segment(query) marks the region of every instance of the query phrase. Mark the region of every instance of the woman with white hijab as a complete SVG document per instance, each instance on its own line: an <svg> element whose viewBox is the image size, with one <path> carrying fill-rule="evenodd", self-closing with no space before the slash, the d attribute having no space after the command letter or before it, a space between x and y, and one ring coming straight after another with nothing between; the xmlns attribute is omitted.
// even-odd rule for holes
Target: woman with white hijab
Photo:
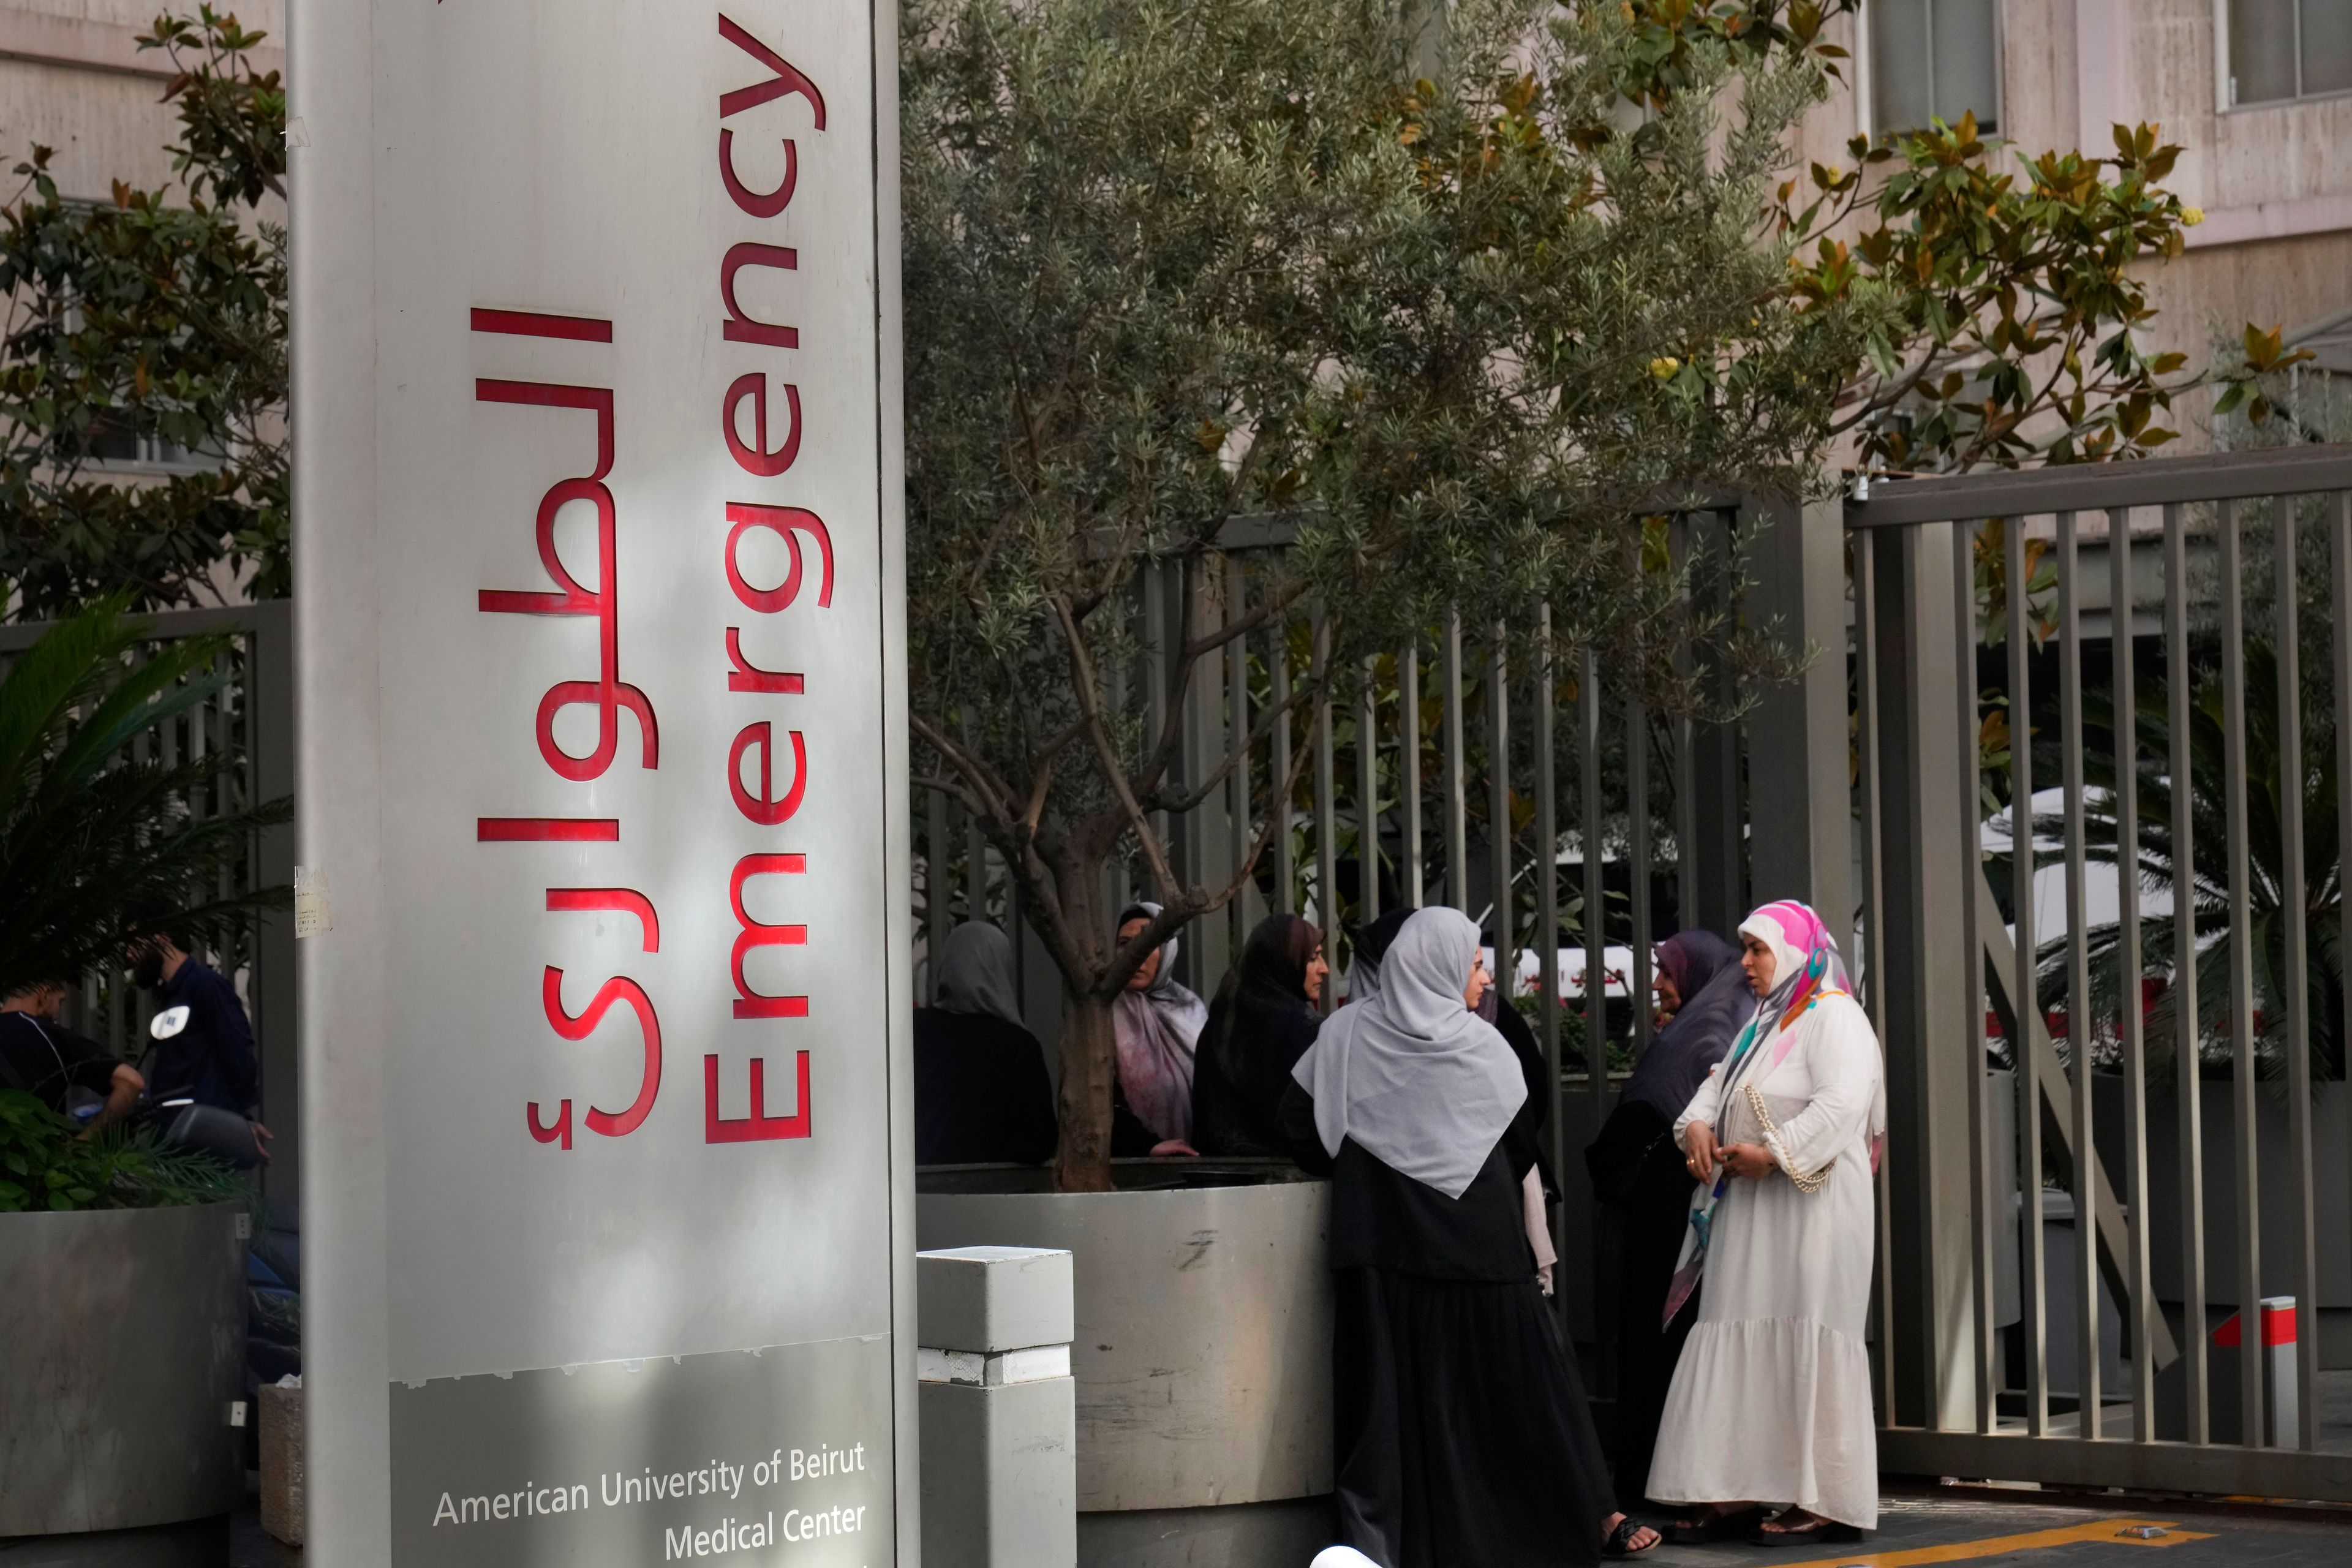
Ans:
<svg viewBox="0 0 2352 1568"><path fill-rule="evenodd" d="M1877 1470L1865 1323L1875 1238L1872 1177L1885 1124L1881 1047L1851 992L1834 944L1818 915L1804 904L1786 900L1761 907L1741 925L1742 965L1759 1002L1752 1016L1674 1125L1697 1186L1680 1263L1664 1310L1669 1321L1705 1275L1699 1312L1674 1373L1650 1474L1651 1498L1696 1507L1673 1534L1679 1542L1741 1536L1760 1546L1802 1546L1857 1541L1876 1523ZM1787 1505L1776 1519L1762 1519L1765 1504Z"/></svg>
<svg viewBox="0 0 2352 1568"><path fill-rule="evenodd" d="M917 1163L921 1164L1007 1162L1036 1164L1051 1157L1058 1136L1052 1093L1040 1043L1024 1026L1018 1005L1011 942L1003 931L986 923L963 923L950 934L939 954L935 1004L916 1012L913 1044Z"/></svg>
<svg viewBox="0 0 2352 1568"><path fill-rule="evenodd" d="M1519 1062L1501 1036L1473 1011L1486 983L1476 925L1455 910L1426 909L1408 919L1380 961L1377 993L1334 1014L1295 1068L1283 1115L1297 1156L1308 1170L1333 1179L1329 1258L1335 1273L1334 1435L1339 1542L1386 1568L1533 1568L1647 1550L1658 1538L1615 1510L1604 1457L1559 1324L1541 1292L1523 1220L1522 1180L1534 1163L1533 1109Z"/></svg>

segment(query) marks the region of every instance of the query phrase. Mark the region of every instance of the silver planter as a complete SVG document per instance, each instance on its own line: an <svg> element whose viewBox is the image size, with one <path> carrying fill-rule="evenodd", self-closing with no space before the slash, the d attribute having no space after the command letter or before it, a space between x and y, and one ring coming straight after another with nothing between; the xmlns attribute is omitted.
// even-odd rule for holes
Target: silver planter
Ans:
<svg viewBox="0 0 2352 1568"><path fill-rule="evenodd" d="M231 1404L240 1398L245 1340L244 1255L237 1205L0 1215L0 1537L127 1529L226 1514L242 1500L244 1476L237 1431L230 1426Z"/></svg>
<svg viewBox="0 0 2352 1568"><path fill-rule="evenodd" d="M1328 1265L1328 1184L1276 1162L1119 1162L1119 1192L1055 1194L1045 1172L997 1168L925 1171L919 1175L918 1240L923 1249L990 1244L1068 1248L1075 1261L1077 1508L1083 1512L1209 1508L1318 1496L1331 1490L1331 1283Z"/></svg>

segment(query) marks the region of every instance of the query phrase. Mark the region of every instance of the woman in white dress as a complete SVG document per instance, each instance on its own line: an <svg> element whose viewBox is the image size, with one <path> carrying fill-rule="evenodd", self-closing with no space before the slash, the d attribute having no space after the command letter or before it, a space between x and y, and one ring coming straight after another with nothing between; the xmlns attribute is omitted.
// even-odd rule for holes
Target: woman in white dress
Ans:
<svg viewBox="0 0 2352 1568"><path fill-rule="evenodd" d="M1695 1542L1738 1535L1770 1547L1854 1541L1876 1524L1877 1471L1865 1323L1875 1237L1872 1177L1885 1123L1881 1050L1822 921L1807 905L1786 900L1760 908L1741 925L1742 965L1759 1001L1754 1017L1674 1125L1699 1188L1666 1316L1669 1321L1705 1273L1700 1312L1674 1373L1651 1474L1650 1496L1695 1510L1671 1538ZM1777 1518L1763 1518L1765 1505L1786 1505Z"/></svg>

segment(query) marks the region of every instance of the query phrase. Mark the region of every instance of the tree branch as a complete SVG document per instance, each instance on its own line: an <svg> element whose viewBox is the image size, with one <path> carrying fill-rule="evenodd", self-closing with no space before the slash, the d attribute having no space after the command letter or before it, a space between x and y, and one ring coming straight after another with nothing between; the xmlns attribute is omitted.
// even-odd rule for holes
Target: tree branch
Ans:
<svg viewBox="0 0 2352 1568"><path fill-rule="evenodd" d="M1158 837L1135 796L1103 720L1093 665L1066 601L1058 595L1051 600L1066 637L1076 695L1105 778L1128 815L1164 900L1173 902L1178 885Z"/></svg>
<svg viewBox="0 0 2352 1568"><path fill-rule="evenodd" d="M981 757L949 738L919 712L909 711L908 727L918 739L931 748L970 783L979 800L965 803L980 816L1002 821L1016 820L1007 806L1011 794Z"/></svg>
<svg viewBox="0 0 2352 1568"><path fill-rule="evenodd" d="M1277 720L1323 695L1328 683L1318 676L1310 676L1309 679L1293 689L1282 704L1268 704L1248 735L1236 747L1231 749L1216 769L1183 795L1171 796L1155 792L1150 800L1154 808L1181 815L1199 807L1234 772L1249 752L1270 737ZM1308 748L1301 748L1301 755L1306 755Z"/></svg>

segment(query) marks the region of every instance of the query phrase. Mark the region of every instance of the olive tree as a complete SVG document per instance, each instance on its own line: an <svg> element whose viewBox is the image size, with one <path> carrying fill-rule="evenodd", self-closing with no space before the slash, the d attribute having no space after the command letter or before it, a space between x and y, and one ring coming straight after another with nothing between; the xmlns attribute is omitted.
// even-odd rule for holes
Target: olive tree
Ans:
<svg viewBox="0 0 2352 1568"><path fill-rule="evenodd" d="M1640 549L1640 520L1677 492L1816 488L1843 409L1889 410L1923 386L1902 355L1950 323L1920 297L1939 277L1904 264L1929 252L1889 244L1885 263L1817 245L1861 188L1822 170L1820 200L1794 212L1787 173L1798 122L1839 69L1820 5L1482 0L1405 14L1373 0L908 0L901 27L910 700L919 783L957 798L1003 858L1063 985L1061 1142L1055 1177L1069 1191L1108 1185L1114 998L1155 944L1241 891L1284 814L1269 809L1230 879L1207 886L1182 876L1165 826L1209 805L1283 713L1344 690L1368 652L1394 647L1450 610L1480 626L1545 605L1562 648L1597 647L1663 711L1740 702L1801 655L1721 610L1694 611L1675 565ZM1180 773L1186 697L1235 639L1265 630L1305 652L1286 704L1265 703L1226 755ZM1107 899L1111 866L1131 869L1165 911L1122 945ZM1181 595L1147 647L1142 583L1170 570L1215 589ZM2126 261L2163 228L2136 203L2100 254ZM2087 420L2157 373L2132 363L2088 395ZM1225 547L1279 519L1289 547L1241 559ZM1728 695L1685 673L1699 663L1742 678ZM1898 240L1921 226L1898 206L1880 221Z"/></svg>

